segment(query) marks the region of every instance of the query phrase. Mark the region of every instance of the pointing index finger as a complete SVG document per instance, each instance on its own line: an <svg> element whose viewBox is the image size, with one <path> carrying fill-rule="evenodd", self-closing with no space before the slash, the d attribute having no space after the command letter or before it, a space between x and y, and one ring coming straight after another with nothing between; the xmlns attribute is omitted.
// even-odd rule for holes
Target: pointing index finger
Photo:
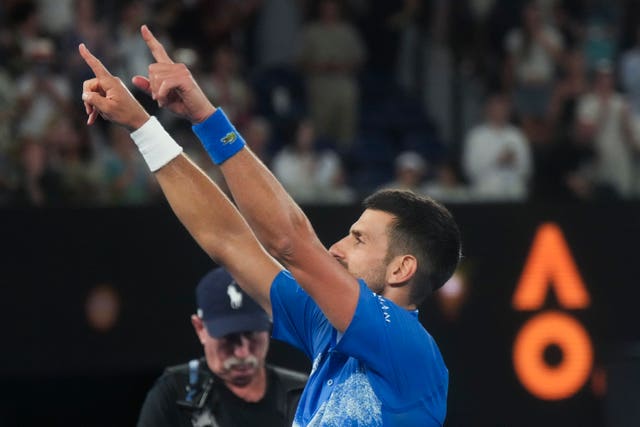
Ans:
<svg viewBox="0 0 640 427"><path fill-rule="evenodd" d="M150 50L155 60L159 63L163 63L172 64L173 62L160 42L154 36L146 25L141 26L141 34L143 38Z"/></svg>
<svg viewBox="0 0 640 427"><path fill-rule="evenodd" d="M112 75L99 59L94 56L83 43L79 45L79 50L80 54L87 64L91 68L94 73L96 77L111 77Z"/></svg>

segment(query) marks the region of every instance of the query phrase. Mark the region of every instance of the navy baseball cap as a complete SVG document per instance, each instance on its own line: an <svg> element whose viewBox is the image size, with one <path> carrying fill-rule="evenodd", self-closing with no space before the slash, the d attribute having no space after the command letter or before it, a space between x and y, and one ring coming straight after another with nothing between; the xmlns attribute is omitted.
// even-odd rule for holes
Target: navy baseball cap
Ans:
<svg viewBox="0 0 640 427"><path fill-rule="evenodd" d="M230 334L248 331L270 331L271 323L268 315L248 294L244 292L230 274L223 268L215 268L205 275L198 284L196 290L197 314L203 320L209 335L215 338L221 338Z"/></svg>

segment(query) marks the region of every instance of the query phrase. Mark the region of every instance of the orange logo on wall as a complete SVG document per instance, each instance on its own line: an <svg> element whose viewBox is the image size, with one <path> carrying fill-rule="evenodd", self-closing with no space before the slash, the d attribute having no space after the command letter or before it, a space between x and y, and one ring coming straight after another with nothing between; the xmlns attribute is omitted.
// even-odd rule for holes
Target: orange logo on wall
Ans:
<svg viewBox="0 0 640 427"><path fill-rule="evenodd" d="M593 363L593 347L589 336L582 324L569 314L561 311L548 310L537 314L525 323L515 338L513 349L513 361L516 374L523 386L533 395L543 400L559 400L571 397L583 387L592 371ZM586 309L590 304L590 297L573 259L572 255L560 228L551 222L539 226L521 277L513 296L513 307L519 311L542 310L548 291L553 290L561 307L565 309ZM562 356L559 364L550 364L545 360L544 353L552 345L560 349Z"/></svg>

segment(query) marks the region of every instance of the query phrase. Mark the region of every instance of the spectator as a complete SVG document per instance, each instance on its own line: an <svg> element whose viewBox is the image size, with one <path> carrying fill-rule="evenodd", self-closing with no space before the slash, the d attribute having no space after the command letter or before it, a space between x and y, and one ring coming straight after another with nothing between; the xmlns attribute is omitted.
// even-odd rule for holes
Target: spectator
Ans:
<svg viewBox="0 0 640 427"><path fill-rule="evenodd" d="M427 181L421 188L420 192L429 196L442 203L459 203L473 201L473 196L470 190L461 180L452 162L444 162L436 166L436 170L433 178Z"/></svg>
<svg viewBox="0 0 640 427"><path fill-rule="evenodd" d="M426 3L419 0L403 0L401 9L388 18L388 26L391 31L397 32L398 36L397 51L393 52L396 65L396 79L400 87L409 95L421 94L422 73L424 73L424 63L426 31Z"/></svg>
<svg viewBox="0 0 640 427"><path fill-rule="evenodd" d="M315 128L311 120L305 119L298 123L292 141L274 156L272 168L274 174L295 200L301 203L348 203L354 200L355 194L345 183L345 175L338 155L331 149L318 150Z"/></svg>
<svg viewBox="0 0 640 427"><path fill-rule="evenodd" d="M16 98L16 92L11 78L8 72L0 65L0 165L9 161L10 153L15 147L13 131L13 124L15 120ZM0 174L0 193L3 186L3 180L5 177Z"/></svg>
<svg viewBox="0 0 640 427"><path fill-rule="evenodd" d="M270 152L271 126L267 120L258 116L254 116L245 126L242 132L243 135L247 144L263 163L270 164Z"/></svg>
<svg viewBox="0 0 640 427"><path fill-rule="evenodd" d="M631 48L623 53L621 57L619 69L620 73L620 81L622 88L627 95L627 99L632 110L633 116L640 117L640 27L636 32L636 42Z"/></svg>
<svg viewBox="0 0 640 427"><path fill-rule="evenodd" d="M262 3L257 12L255 37L256 51L256 65L261 68L266 69L273 67L288 66L293 65L295 53L292 41L299 34L304 12L304 1L276 0L271 0Z"/></svg>
<svg viewBox="0 0 640 427"><path fill-rule="evenodd" d="M18 134L22 136L27 135L37 138L42 138L47 127L58 115L69 115L72 111L70 98L71 90L69 82L65 75L57 67L53 41L49 39L38 39L29 44L25 53L30 65L29 69L16 80L18 107L18 121L17 126Z"/></svg>
<svg viewBox="0 0 640 427"><path fill-rule="evenodd" d="M93 150L88 137L88 133L76 116L57 116L46 130L43 140L48 150L51 165L60 176L63 194L63 202L67 204L80 205L91 205L99 202L100 176L93 157Z"/></svg>
<svg viewBox="0 0 640 427"><path fill-rule="evenodd" d="M538 6L535 1L531 1L523 8L521 26L510 31L505 38L505 46L507 53L505 63L504 80L509 93L513 92L516 113L520 118L524 132L533 143L538 143L545 140L545 129L543 120L547 110L556 73L556 68L562 59L564 50L561 34L552 26L542 20Z"/></svg>
<svg viewBox="0 0 640 427"><path fill-rule="evenodd" d="M528 181L531 174L531 151L526 138L522 131L509 123L510 109L509 102L503 95L493 95L486 101L485 122L471 129L466 138L463 151L463 167L472 189L479 199L490 200L524 200L528 194Z"/></svg>
<svg viewBox="0 0 640 427"><path fill-rule="evenodd" d="M301 37L301 44L298 59L306 77L308 102L311 115L320 135L336 141L342 150L346 151L354 140L358 122L358 102L359 96L356 75L365 58L365 48L358 32L350 23L343 19L339 1L334 0L321 0L318 5L319 15L316 21L304 25Z"/></svg>
<svg viewBox="0 0 640 427"><path fill-rule="evenodd" d="M60 36L61 48L60 56L65 62L66 73L71 81L72 86L76 87L90 77L81 59L77 54L77 45L82 42L89 46L93 50L104 56L107 63L112 62L114 54L107 47L111 42L106 28L103 22L97 22L95 15L95 0L75 0L74 3L72 26Z"/></svg>
<svg viewBox="0 0 640 427"><path fill-rule="evenodd" d="M134 88L129 81L130 77L137 75L148 75L148 65L152 62L152 58L144 42L138 37L139 29L142 24L146 19L148 11L144 1L134 0L134 1L125 3L120 12L120 19L117 25L116 32L116 49L118 66L118 75L127 76L123 81L130 87Z"/></svg>
<svg viewBox="0 0 640 427"><path fill-rule="evenodd" d="M416 152L412 151L404 151L397 156L394 162L395 170L394 180L383 185L382 188L387 189L397 189L408 190L419 193L421 188L423 179L425 175L427 167L426 163L422 156Z"/></svg>
<svg viewBox="0 0 640 427"><path fill-rule="evenodd" d="M547 200L566 200L576 197L575 191L568 186L569 178L579 166L582 160L591 156L591 150L587 144L582 144L575 134L575 119L578 102L581 96L589 90L589 85L584 54L581 50L577 49L568 53L562 78L556 83L547 113L547 126L549 130L549 143L538 147L535 151L535 162L538 172L535 176L534 189L535 197Z"/></svg>
<svg viewBox="0 0 640 427"><path fill-rule="evenodd" d="M109 130L109 138L111 147L107 154L103 156L103 168L105 191L105 202L110 205L139 205L151 203L160 193L156 180L148 175L146 166L131 143L128 132L120 127L110 125Z"/></svg>
<svg viewBox="0 0 640 427"><path fill-rule="evenodd" d="M48 34L57 37L70 29L73 24L74 16L73 12L77 2L73 0L56 0L55 2L48 0L37 0L39 15L47 18L42 20L42 25Z"/></svg>
<svg viewBox="0 0 640 427"><path fill-rule="evenodd" d="M62 179L60 175L54 171L50 164L45 146L36 140L25 135L20 141L19 162L17 176L18 181L13 197L13 203L17 205L22 205L38 207L56 205L61 205L63 201Z"/></svg>
<svg viewBox="0 0 640 427"><path fill-rule="evenodd" d="M244 78L239 71L239 59L234 51L229 47L224 45L217 48L212 55L212 62L211 73L202 79L202 89L210 99L216 99L219 106L224 109L229 118L240 126L248 121L251 113L253 102L253 95L251 89Z"/></svg>
<svg viewBox="0 0 640 427"><path fill-rule="evenodd" d="M622 94L615 91L613 71L609 63L605 62L600 64L595 74L592 90L580 98L576 115L578 137L593 147L594 155L593 161L589 168L589 175L586 179L590 181L595 196L630 197L633 192L634 168L633 149L634 139L632 127L630 109Z"/></svg>
<svg viewBox="0 0 640 427"><path fill-rule="evenodd" d="M8 66L11 72L17 74L23 73L31 66L30 61L29 54L34 44L38 44L45 36L41 23L40 15L37 6L35 2L31 0L26 0L7 5L7 26L9 31L3 35L3 44L8 54Z"/></svg>

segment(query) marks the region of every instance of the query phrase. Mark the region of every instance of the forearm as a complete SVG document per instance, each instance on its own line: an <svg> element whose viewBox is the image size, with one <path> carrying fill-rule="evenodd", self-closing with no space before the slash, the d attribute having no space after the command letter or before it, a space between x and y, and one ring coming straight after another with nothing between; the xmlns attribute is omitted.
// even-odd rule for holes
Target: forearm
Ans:
<svg viewBox="0 0 640 427"><path fill-rule="evenodd" d="M281 268L266 252L236 208L215 183L182 153L182 150L155 119L151 118L131 135L151 171L155 173L158 182L174 213L205 252L217 263L225 266L238 283L269 313L270 309L269 289L271 281ZM251 263L251 269L246 268L247 263Z"/></svg>
<svg viewBox="0 0 640 427"><path fill-rule="evenodd" d="M231 203L212 181L184 155L180 155L156 172L155 175L162 190L172 209L178 218L205 251L217 261L224 261L224 247L229 245L223 243L249 232L248 227Z"/></svg>
<svg viewBox="0 0 640 427"><path fill-rule="evenodd" d="M273 264L268 261L267 256L249 227L236 208L216 184L185 156L181 154L156 172L155 175L166 198L175 214L201 248L217 263L225 266L239 283L266 311L270 312L269 290L265 283L270 283L270 277L264 277L264 283L257 281L254 275L261 271L270 271L266 276L275 275L271 271L263 268L272 268ZM251 264L251 269L246 268L247 263Z"/></svg>
<svg viewBox="0 0 640 427"><path fill-rule="evenodd" d="M243 149L221 165L221 169L235 201L243 216L248 222L260 241L272 255L288 266L295 261L295 242L319 243L306 216L301 209L289 195L267 167L248 149Z"/></svg>

